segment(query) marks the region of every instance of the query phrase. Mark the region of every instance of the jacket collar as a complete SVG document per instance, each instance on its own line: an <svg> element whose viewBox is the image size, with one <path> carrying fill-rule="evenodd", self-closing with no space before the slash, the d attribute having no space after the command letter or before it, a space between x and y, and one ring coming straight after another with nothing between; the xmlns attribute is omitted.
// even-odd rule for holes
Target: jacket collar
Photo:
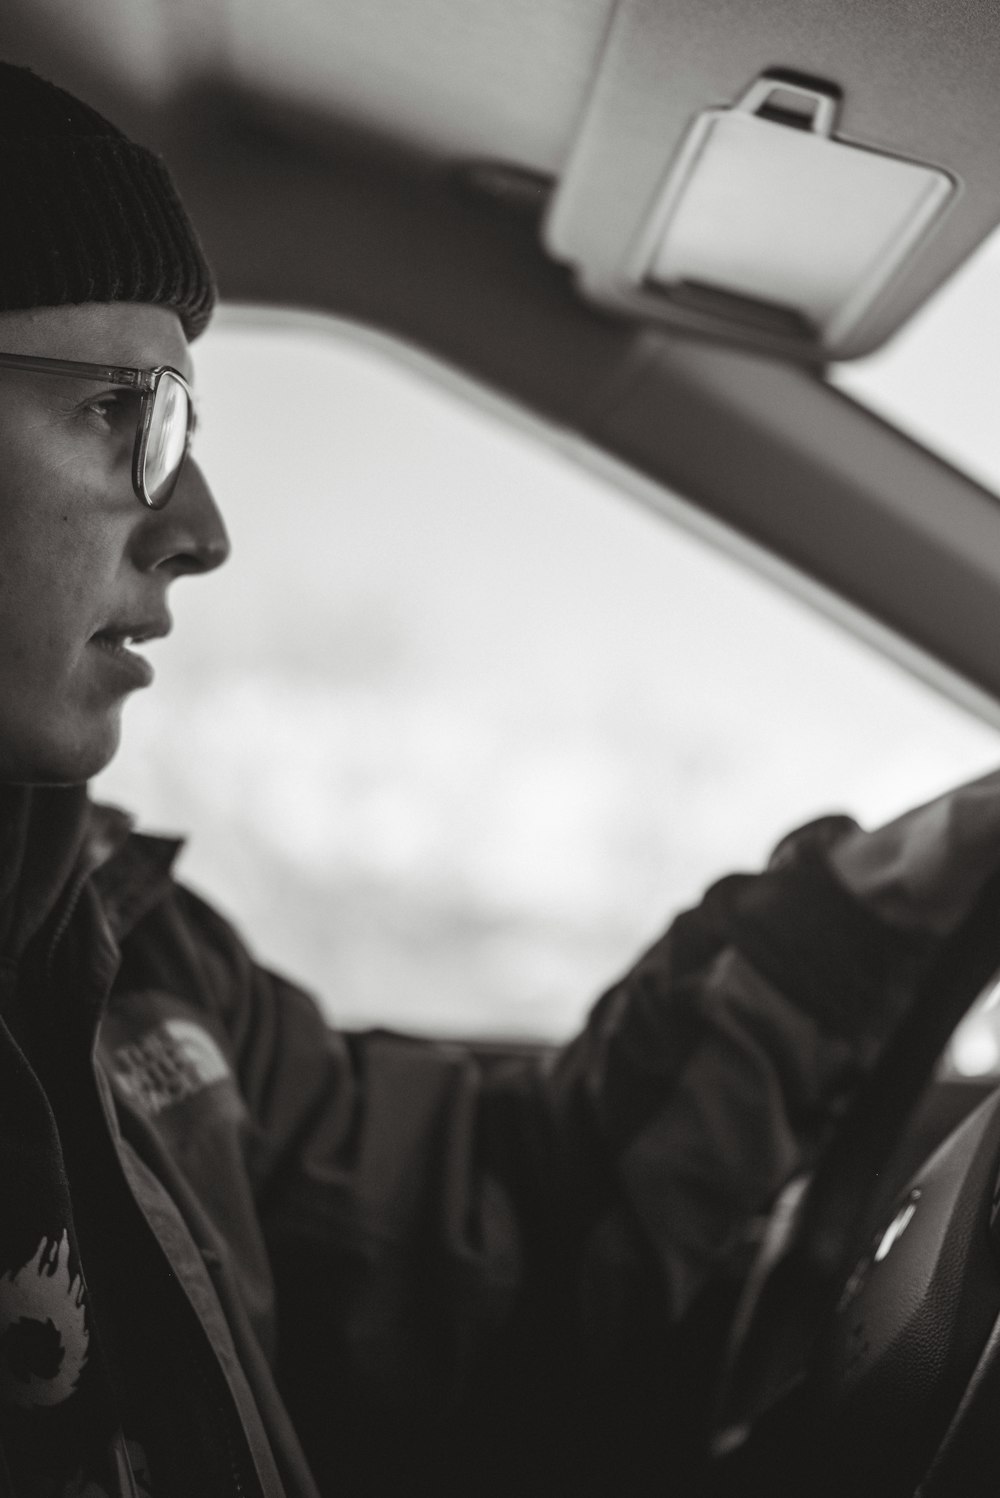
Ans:
<svg viewBox="0 0 1000 1498"><path fill-rule="evenodd" d="M29 943L44 930L44 943L54 948L67 925L85 884L93 877L112 935L119 941L162 896L170 882L170 873L182 841L134 833L131 817L118 808L90 803L86 786L57 787L0 785L0 965L13 971Z"/></svg>
<svg viewBox="0 0 1000 1498"><path fill-rule="evenodd" d="M116 807L92 804L88 850L90 864L88 872L92 873L112 935L120 942L145 914L158 903L171 885L173 866L184 844L184 840L134 832L132 816Z"/></svg>
<svg viewBox="0 0 1000 1498"><path fill-rule="evenodd" d="M0 787L0 953L7 964L15 963L53 914L87 843L88 810L85 786L4 785Z"/></svg>

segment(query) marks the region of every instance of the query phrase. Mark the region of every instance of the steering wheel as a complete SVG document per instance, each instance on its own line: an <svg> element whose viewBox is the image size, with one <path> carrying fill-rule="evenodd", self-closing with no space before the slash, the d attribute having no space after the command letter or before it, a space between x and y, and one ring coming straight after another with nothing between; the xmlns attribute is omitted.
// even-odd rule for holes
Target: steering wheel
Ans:
<svg viewBox="0 0 1000 1498"><path fill-rule="evenodd" d="M912 1005L811 1181L794 1182L777 1203L735 1321L717 1406L708 1492L713 1495L807 1495L814 1498L977 1498L996 1493L1000 1475L1000 1090L989 1095L904 1183L886 1188L895 1156L948 1037L1000 966L1000 879L999 873L985 886L972 912L938 951Z"/></svg>

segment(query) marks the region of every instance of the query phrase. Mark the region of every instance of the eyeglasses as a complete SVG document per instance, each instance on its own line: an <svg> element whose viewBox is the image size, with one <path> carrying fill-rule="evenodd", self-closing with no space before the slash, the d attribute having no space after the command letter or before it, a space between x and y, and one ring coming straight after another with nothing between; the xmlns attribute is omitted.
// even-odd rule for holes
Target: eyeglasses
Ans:
<svg viewBox="0 0 1000 1498"><path fill-rule="evenodd" d="M193 392L189 382L171 366L159 366L147 369L86 363L26 355L0 353L0 366L100 382L137 391L139 395L139 407L132 459L132 483L136 497L150 509L159 510L167 504L174 490L190 445L195 423Z"/></svg>

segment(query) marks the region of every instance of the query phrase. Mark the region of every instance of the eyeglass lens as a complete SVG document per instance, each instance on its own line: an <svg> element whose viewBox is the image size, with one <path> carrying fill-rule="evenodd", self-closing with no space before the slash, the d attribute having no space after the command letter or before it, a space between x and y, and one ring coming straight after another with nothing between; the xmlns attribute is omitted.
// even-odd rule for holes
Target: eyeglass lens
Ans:
<svg viewBox="0 0 1000 1498"><path fill-rule="evenodd" d="M184 386L166 371L160 378L155 394L143 466L143 483L148 500L154 505L165 501L171 492L186 450L189 421L189 398Z"/></svg>

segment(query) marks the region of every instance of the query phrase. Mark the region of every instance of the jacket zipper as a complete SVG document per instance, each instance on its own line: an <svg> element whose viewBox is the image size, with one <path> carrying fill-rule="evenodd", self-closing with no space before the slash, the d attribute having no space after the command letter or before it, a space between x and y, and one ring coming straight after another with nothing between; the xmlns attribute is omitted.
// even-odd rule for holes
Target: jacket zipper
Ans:
<svg viewBox="0 0 1000 1498"><path fill-rule="evenodd" d="M239 1468L238 1456L232 1439L232 1435L227 1418L225 1432L227 1451L230 1464L230 1472L233 1482L234 1498L246 1498L246 1494Z"/></svg>
<svg viewBox="0 0 1000 1498"><path fill-rule="evenodd" d="M67 931L80 900L85 885L94 871L88 867L84 867L71 886L63 907L63 910L49 944L45 962L44 975L46 981L50 981L52 977L57 949Z"/></svg>
<svg viewBox="0 0 1000 1498"><path fill-rule="evenodd" d="M201 1368L198 1373L211 1407L215 1408L225 1443L225 1454L229 1469L228 1476L231 1481L233 1498L248 1498L247 1491L243 1481L242 1465L233 1434L231 1420L231 1412L223 1400L219 1398L218 1392L205 1369Z"/></svg>
<svg viewBox="0 0 1000 1498"><path fill-rule="evenodd" d="M124 1498L140 1498L138 1487L130 1457L129 1457L123 1432L119 1431L113 1441L112 1448L115 1473L120 1491Z"/></svg>

